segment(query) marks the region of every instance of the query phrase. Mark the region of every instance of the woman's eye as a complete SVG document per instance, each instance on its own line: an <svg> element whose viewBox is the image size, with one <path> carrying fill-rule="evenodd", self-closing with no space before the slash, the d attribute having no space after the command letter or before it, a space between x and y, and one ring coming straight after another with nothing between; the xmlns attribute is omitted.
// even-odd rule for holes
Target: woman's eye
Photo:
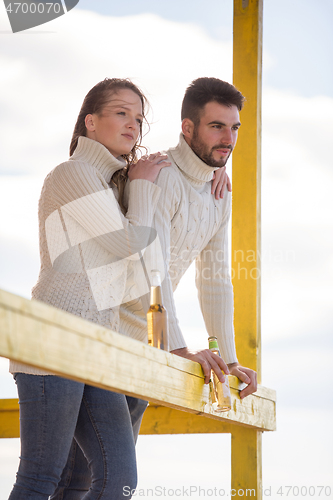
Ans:
<svg viewBox="0 0 333 500"><path fill-rule="evenodd" d="M138 119L136 120L139 125L141 126L142 124L142 120L140 119Z"/></svg>
<svg viewBox="0 0 333 500"><path fill-rule="evenodd" d="M125 113L126 112L122 111L117 113L120 115L124 115L125 117Z"/></svg>

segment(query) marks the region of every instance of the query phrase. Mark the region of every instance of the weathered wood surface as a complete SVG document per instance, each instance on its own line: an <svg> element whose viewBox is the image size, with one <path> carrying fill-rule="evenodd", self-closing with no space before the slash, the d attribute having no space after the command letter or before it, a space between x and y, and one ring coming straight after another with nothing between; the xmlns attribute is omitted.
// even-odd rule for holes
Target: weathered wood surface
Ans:
<svg viewBox="0 0 333 500"><path fill-rule="evenodd" d="M233 426L231 438L231 463L232 477L231 486L238 494L233 498L240 498L249 497L258 500L262 500L262 432L258 431L254 429L237 426ZM247 494L243 493L243 490L248 490Z"/></svg>
<svg viewBox="0 0 333 500"><path fill-rule="evenodd" d="M19 408L18 399L0 399L0 438L15 438L19 437Z"/></svg>
<svg viewBox="0 0 333 500"><path fill-rule="evenodd" d="M242 401L239 397L239 391L242 385L236 377L229 377L232 396L232 410L223 414L214 412L209 397L209 387L203 383L203 374L199 364L148 346L140 342L123 336L112 331L40 302L28 300L0 290L0 355L12 359L45 369L60 375L107 389L143 398L154 403L202 415L206 415L218 420L254 427L262 430L275 430L275 392L259 386L258 392Z"/></svg>
<svg viewBox="0 0 333 500"><path fill-rule="evenodd" d="M236 349L240 363L257 371L259 384L261 380L261 264L260 260L261 242L261 121L262 61L263 0L234 0L233 33L233 83L247 99L241 114L241 127L237 146L233 154L233 196L232 219L232 259L235 312L234 321L236 334ZM262 458L261 445L262 433L253 429L235 426L232 435L232 488L237 493L233 498L242 498L249 496L256 500L262 500ZM250 490L249 494L243 492L243 488Z"/></svg>
<svg viewBox="0 0 333 500"><path fill-rule="evenodd" d="M262 28L263 0L234 0L233 47L233 82L246 98L244 107L240 114L241 124L237 145L233 153L232 166L233 197L232 214L232 259L235 315L234 320L236 334L236 349L240 363L257 371L259 384L261 381L261 327L260 323L261 289L261 263L260 259L261 241L261 101L262 75Z"/></svg>

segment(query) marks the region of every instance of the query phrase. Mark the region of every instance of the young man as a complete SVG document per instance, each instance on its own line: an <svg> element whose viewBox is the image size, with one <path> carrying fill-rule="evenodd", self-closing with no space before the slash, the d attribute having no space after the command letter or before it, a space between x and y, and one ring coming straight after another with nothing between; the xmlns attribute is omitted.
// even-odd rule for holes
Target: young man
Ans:
<svg viewBox="0 0 333 500"><path fill-rule="evenodd" d="M217 201L211 192L214 171L224 168L236 144L240 122L239 114L245 98L233 85L215 78L199 78L191 83L185 94L182 106L182 131L178 145L166 151L172 166L162 170L155 182L162 190L153 224L159 237L164 258L163 302L168 312L171 353L199 362L202 366L207 384L212 368L221 380L225 379L221 370L236 376L248 386L240 392L241 399L257 390L256 372L238 364L235 348L233 325L233 293L228 262L228 226L231 208L231 194L227 191L223 199ZM188 349L177 320L173 294L182 276L194 260L196 261L196 283L201 308L208 334L217 336L222 359L207 349L195 352ZM138 300L121 305L120 311L121 332L133 335L133 329L137 330L140 341L146 334L144 306L140 308Z"/></svg>

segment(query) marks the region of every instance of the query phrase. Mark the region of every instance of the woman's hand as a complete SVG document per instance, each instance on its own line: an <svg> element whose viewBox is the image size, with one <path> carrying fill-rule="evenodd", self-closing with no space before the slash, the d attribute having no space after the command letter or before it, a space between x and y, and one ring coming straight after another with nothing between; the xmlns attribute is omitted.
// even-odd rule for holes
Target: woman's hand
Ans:
<svg viewBox="0 0 333 500"><path fill-rule="evenodd" d="M232 189L231 186L231 182L226 172L226 167L222 167L215 171L214 172L214 173L211 192L213 195L215 192L215 197L217 200L221 198L223 198L226 186L228 190L230 193Z"/></svg>
<svg viewBox="0 0 333 500"><path fill-rule="evenodd" d="M222 383L226 380L224 374L227 375L229 374L229 370L227 364L223 360L223 359L208 349L199 351L189 351L188 348L182 348L171 351L172 353L199 363L201 364L204 373L205 379L205 384L208 384L211 376L211 370L213 370L219 379Z"/></svg>
<svg viewBox="0 0 333 500"><path fill-rule="evenodd" d="M228 365L230 374L235 376L239 378L243 382L248 385L240 393L240 398L242 399L247 396L257 391L257 373L253 370L242 366L237 363L233 363Z"/></svg>
<svg viewBox="0 0 333 500"><path fill-rule="evenodd" d="M168 156L164 154L164 155L159 152L157 153L143 156L138 162L130 166L128 174L128 177L131 181L135 179L144 179L153 182L155 181L161 169L171 165L171 162L167 161Z"/></svg>

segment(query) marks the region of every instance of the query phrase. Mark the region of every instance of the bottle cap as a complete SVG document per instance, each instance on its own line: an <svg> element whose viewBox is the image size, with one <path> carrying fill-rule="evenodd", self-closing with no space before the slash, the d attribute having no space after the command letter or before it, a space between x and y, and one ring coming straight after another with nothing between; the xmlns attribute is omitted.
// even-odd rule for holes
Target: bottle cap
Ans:
<svg viewBox="0 0 333 500"><path fill-rule="evenodd" d="M151 286L155 287L157 286L161 286L161 278L160 273L158 270L154 269L152 270L151 271Z"/></svg>

